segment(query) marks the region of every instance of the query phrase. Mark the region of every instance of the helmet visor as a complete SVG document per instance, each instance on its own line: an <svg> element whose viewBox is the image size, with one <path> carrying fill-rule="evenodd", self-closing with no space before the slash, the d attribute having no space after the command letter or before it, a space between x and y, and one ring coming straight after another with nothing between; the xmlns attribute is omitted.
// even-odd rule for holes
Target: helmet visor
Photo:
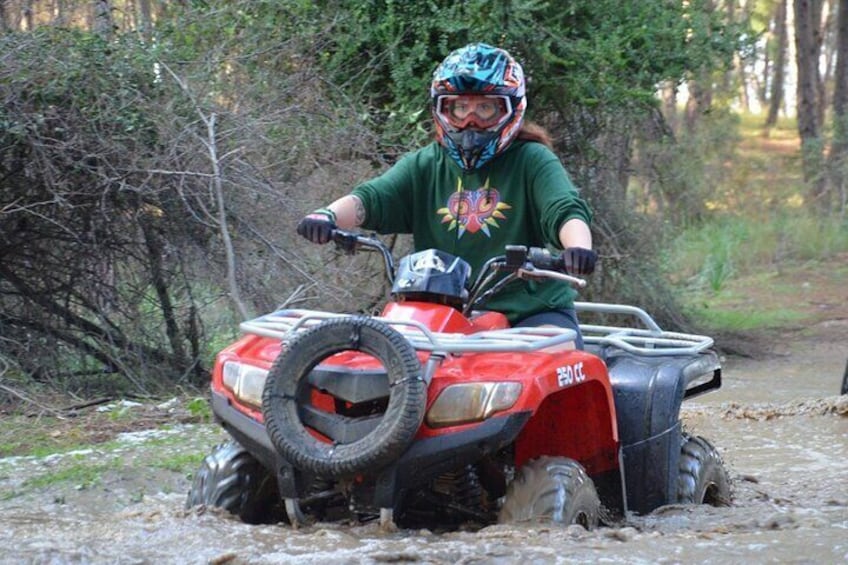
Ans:
<svg viewBox="0 0 848 565"><path fill-rule="evenodd" d="M437 98L436 112L452 131L457 131L472 127L479 129L488 130L496 129L506 121L512 113L511 97L502 95L442 95Z"/></svg>

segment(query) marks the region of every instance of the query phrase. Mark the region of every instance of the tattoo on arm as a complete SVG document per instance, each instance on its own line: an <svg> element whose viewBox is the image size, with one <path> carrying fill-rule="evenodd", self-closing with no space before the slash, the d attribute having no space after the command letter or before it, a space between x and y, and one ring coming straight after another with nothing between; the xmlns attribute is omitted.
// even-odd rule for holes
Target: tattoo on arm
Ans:
<svg viewBox="0 0 848 565"><path fill-rule="evenodd" d="M357 227L361 226L365 222L366 216L366 212L364 207L362 203L358 198L354 198L355 202L355 223Z"/></svg>

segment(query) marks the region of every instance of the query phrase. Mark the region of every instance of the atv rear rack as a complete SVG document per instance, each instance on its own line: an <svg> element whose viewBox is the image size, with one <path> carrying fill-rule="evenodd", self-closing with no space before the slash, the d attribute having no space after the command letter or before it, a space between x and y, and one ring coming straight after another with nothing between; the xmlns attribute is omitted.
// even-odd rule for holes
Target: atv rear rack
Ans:
<svg viewBox="0 0 848 565"><path fill-rule="evenodd" d="M434 353L455 354L479 352L533 352L555 347L575 340L576 334L573 329L549 327L514 328L485 331L469 334L434 332L419 322L412 320L401 320L373 317L392 327L407 339L415 349ZM638 318L648 329L592 325L581 325L584 342L588 344L612 346L638 355L661 356L696 354L712 346L714 340L705 336L663 331L645 311L632 306L600 303L575 303L577 310L626 315ZM239 324L242 332L287 341L297 333L315 326L327 320L342 317L353 317L353 315L300 309L288 309L269 314Z"/></svg>
<svg viewBox="0 0 848 565"><path fill-rule="evenodd" d="M666 331L661 329L652 317L644 310L630 305L586 302L575 302L575 311L627 316L638 320L646 327L644 328L580 324L584 343L602 346L611 346L637 355L650 356L660 356L697 354L713 346L714 340L707 336Z"/></svg>

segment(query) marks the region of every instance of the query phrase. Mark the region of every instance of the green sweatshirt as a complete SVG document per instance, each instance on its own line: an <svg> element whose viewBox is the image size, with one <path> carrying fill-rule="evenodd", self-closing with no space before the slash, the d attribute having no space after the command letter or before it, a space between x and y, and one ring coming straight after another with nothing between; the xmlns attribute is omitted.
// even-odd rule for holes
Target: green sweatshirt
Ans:
<svg viewBox="0 0 848 565"><path fill-rule="evenodd" d="M383 233L412 233L416 251L435 248L463 258L472 266L472 277L476 277L485 262L492 257L504 254L506 245L520 245L561 249L558 233L564 222L575 217L591 222L591 210L578 194L562 164L553 152L541 143L516 141L507 150L480 169L466 173L449 157L441 145L435 142L407 155L383 174L356 187L351 193L362 201L366 212L363 228ZM483 309L503 312L513 324L528 316L542 311L572 307L575 291L567 284L553 279L541 282L515 281L483 305Z"/></svg>

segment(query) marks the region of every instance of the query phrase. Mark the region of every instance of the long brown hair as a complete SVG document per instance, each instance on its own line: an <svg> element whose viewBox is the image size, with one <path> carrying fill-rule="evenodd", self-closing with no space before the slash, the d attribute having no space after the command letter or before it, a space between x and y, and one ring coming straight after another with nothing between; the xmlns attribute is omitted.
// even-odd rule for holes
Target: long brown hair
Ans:
<svg viewBox="0 0 848 565"><path fill-rule="evenodd" d="M547 130L542 126L534 122L528 121L524 121L516 138L520 140L539 142L545 145L549 148L553 150L553 144L551 136Z"/></svg>
<svg viewBox="0 0 848 565"><path fill-rule="evenodd" d="M529 141L541 143L553 150L553 143L551 135L543 126L531 121L523 121L520 129L515 139L518 140ZM437 132L433 131L435 141L440 141Z"/></svg>

